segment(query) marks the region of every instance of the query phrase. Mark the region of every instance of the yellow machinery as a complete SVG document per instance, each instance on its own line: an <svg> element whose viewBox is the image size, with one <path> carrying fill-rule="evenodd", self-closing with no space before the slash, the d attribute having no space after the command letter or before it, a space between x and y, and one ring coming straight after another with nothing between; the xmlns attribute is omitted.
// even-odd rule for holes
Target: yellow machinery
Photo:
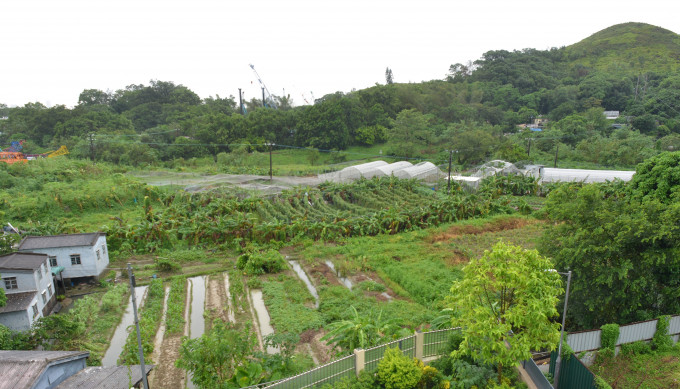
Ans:
<svg viewBox="0 0 680 389"><path fill-rule="evenodd" d="M63 155L69 154L69 152L66 146L62 145L60 148L48 154L47 157L50 158Z"/></svg>

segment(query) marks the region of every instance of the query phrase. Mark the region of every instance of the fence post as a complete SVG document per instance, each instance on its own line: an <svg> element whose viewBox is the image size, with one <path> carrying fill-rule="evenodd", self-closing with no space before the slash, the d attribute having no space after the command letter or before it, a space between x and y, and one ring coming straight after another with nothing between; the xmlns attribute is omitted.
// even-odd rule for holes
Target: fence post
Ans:
<svg viewBox="0 0 680 389"><path fill-rule="evenodd" d="M365 350L363 349L356 349L354 350L355 358L355 372L357 376L358 377L361 371L364 370L365 366Z"/></svg>
<svg viewBox="0 0 680 389"><path fill-rule="evenodd" d="M420 360L424 359L423 358L424 348L424 333L420 332L421 331L416 331L415 334L415 357Z"/></svg>

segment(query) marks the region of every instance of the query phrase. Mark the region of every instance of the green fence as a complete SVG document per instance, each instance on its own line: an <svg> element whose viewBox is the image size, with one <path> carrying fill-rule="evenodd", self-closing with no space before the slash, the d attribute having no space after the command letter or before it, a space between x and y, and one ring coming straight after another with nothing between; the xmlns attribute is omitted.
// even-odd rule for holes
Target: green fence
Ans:
<svg viewBox="0 0 680 389"><path fill-rule="evenodd" d="M573 354L567 359L563 359L561 363L561 369L558 387L561 389L597 389L594 383L595 379L594 374ZM553 351L551 355L549 371L555 377L555 367L557 356L557 352Z"/></svg>
<svg viewBox="0 0 680 389"><path fill-rule="evenodd" d="M268 388L289 389L312 388L326 384L331 384L344 378L349 378L355 376L355 362L356 356L353 354L346 357L339 359L306 372L283 380L266 387Z"/></svg>
<svg viewBox="0 0 680 389"><path fill-rule="evenodd" d="M423 344L423 352L422 357L425 358L436 356L440 356L442 352L442 348L445 347L452 332L457 330L460 328L455 328L453 329L447 329L428 332L423 334L424 339Z"/></svg>
<svg viewBox="0 0 680 389"><path fill-rule="evenodd" d="M451 333L461 328L448 329L416 334L375 347L364 350L355 350L355 353L298 375L275 382L259 384L248 388L260 388L287 389L310 388L320 387L326 384L332 384L345 378L351 378L360 370L364 369L370 371L377 369L378 363L382 359L387 348L399 348L403 354L409 357L425 358L439 356Z"/></svg>
<svg viewBox="0 0 680 389"><path fill-rule="evenodd" d="M377 369L378 363L382 359L387 348L399 348L403 354L411 358L415 357L415 335L410 337L404 338L365 350L365 362L364 367L367 371L371 371Z"/></svg>

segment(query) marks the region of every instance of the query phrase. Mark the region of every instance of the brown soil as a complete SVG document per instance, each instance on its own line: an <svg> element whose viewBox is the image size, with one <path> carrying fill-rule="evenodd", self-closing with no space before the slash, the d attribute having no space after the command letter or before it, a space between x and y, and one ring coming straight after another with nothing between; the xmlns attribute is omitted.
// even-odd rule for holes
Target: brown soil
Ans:
<svg viewBox="0 0 680 389"><path fill-rule="evenodd" d="M338 279L335 273L324 263L318 263L310 268L306 266L303 266L305 269L313 284L318 288L319 285L329 284L330 285L342 285Z"/></svg>
<svg viewBox="0 0 680 389"><path fill-rule="evenodd" d="M323 341L319 339L327 333L322 329L315 330L311 329L304 332L300 335L300 341L297 350L301 352L310 352L313 359L318 365L328 363L332 357L332 347L329 346Z"/></svg>
<svg viewBox="0 0 680 389"><path fill-rule="evenodd" d="M188 335L188 317L190 300L190 288L187 288L187 295L184 312L185 322L185 326L184 333L166 336L162 343L160 351L160 356L156 362L156 365L150 386L154 388L177 389L183 389L186 376L185 370L175 367L175 362L179 357L179 350L182 340L182 336Z"/></svg>
<svg viewBox="0 0 680 389"><path fill-rule="evenodd" d="M540 221L520 218L508 218L506 219L497 220L482 226L464 225L460 226L456 225L443 232L431 236L426 239L427 242L432 243L447 241L461 235L477 235L492 232L496 232L521 228L533 224L539 223Z"/></svg>
<svg viewBox="0 0 680 389"><path fill-rule="evenodd" d="M212 327L212 321L218 318L227 323L228 319L225 307L225 302L227 301L224 280L220 274L216 276L210 276L209 279L207 289L206 303L205 307L210 316L209 327Z"/></svg>

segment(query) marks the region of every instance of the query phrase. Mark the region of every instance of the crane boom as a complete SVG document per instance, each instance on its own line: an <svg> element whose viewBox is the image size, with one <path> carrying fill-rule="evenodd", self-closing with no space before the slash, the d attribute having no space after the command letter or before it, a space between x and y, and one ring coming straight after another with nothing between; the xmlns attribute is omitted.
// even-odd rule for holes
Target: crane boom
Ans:
<svg viewBox="0 0 680 389"><path fill-rule="evenodd" d="M259 75L255 68L253 64L249 64L249 65L255 74L259 83L264 90L266 94L266 97L268 101L268 104L275 109L277 109L277 107L275 101L273 97ZM266 107L267 103L263 102Z"/></svg>

